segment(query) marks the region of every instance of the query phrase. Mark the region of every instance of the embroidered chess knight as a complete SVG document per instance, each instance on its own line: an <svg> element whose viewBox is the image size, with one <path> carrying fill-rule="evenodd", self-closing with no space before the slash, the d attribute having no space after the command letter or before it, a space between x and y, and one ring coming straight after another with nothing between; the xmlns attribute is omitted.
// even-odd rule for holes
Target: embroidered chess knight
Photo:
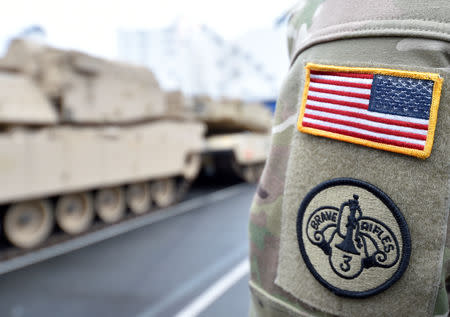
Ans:
<svg viewBox="0 0 450 317"><path fill-rule="evenodd" d="M353 279L359 276L363 270L375 267L389 268L393 266L398 262L400 253L398 239L390 228L386 224L379 220L371 217L364 216L364 212L360 207L358 195L353 195L353 199L343 202L339 208L332 206L324 206L316 209L310 216L307 223L307 236L310 242L322 250L328 257L330 265L335 274L344 279Z"/></svg>

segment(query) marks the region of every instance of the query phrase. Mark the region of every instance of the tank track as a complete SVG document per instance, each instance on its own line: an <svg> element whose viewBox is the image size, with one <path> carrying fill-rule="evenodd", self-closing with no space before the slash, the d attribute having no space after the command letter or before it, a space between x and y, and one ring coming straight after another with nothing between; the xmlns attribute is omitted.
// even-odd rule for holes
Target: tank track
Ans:
<svg viewBox="0 0 450 317"><path fill-rule="evenodd" d="M142 214L134 214L127 206L125 216L121 219L113 223L104 223L97 215L89 229L77 234L69 234L61 230L55 222L50 236L41 244L35 247L25 249L14 246L8 241L4 234L3 225L3 219L8 205L1 206L2 232L0 243L0 263L6 261L16 258L63 243L64 242L97 232L109 227L134 219L147 216L151 213L165 209L178 203L184 198L190 187L193 181L185 179L181 177L176 177L177 188L175 200L167 206L159 207L152 203L149 210ZM52 202L56 200L58 196L51 198Z"/></svg>

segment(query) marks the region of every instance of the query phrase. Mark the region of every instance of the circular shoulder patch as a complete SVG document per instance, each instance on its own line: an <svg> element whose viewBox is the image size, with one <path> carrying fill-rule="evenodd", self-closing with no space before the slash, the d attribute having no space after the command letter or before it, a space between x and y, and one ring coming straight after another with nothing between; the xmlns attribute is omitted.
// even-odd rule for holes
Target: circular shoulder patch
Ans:
<svg viewBox="0 0 450 317"><path fill-rule="evenodd" d="M309 270L320 283L337 295L348 297L361 298L373 295L385 290L400 278L408 266L411 250L410 236L407 224L399 209L387 195L376 187L364 181L348 178L339 178L324 182L312 189L306 196L300 206L297 219L297 236L301 254Z"/></svg>

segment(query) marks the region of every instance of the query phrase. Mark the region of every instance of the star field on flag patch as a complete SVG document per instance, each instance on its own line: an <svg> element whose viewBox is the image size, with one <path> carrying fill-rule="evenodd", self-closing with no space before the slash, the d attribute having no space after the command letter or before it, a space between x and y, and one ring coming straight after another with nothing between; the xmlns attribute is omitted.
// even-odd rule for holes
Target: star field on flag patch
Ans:
<svg viewBox="0 0 450 317"><path fill-rule="evenodd" d="M431 153L437 119L437 115L442 84L442 79L438 74L389 69L373 68L344 67L313 64L309 63L306 67L306 76L304 92L297 127L302 132L385 150L423 158L427 158Z"/></svg>

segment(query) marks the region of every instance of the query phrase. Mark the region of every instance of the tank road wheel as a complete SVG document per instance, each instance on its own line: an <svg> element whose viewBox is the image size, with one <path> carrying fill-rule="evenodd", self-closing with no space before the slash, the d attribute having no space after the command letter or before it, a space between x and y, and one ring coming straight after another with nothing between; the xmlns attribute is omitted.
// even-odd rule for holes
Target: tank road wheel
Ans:
<svg viewBox="0 0 450 317"><path fill-rule="evenodd" d="M23 202L11 205L6 212L4 219L4 230L6 238L15 246L22 248L31 248L37 246L45 241L52 232L54 221L52 206L48 200L38 200L34 201Z"/></svg>
<svg viewBox="0 0 450 317"><path fill-rule="evenodd" d="M63 231L70 234L78 234L88 229L91 225L94 218L93 200L91 195L88 193L78 193L74 194L62 195L57 201L55 213L56 222Z"/></svg>
<svg viewBox="0 0 450 317"><path fill-rule="evenodd" d="M152 202L150 192L150 187L148 183L144 182L142 183L138 183L132 184L127 187L126 194L126 198L127 204L131 211L135 214L142 214L146 212L150 209L151 203Z"/></svg>
<svg viewBox="0 0 450 317"><path fill-rule="evenodd" d="M109 188L100 189L95 196L95 208L96 212L100 219L106 223L113 223L118 221L123 218L126 209L124 195L123 191L121 187L111 187Z"/></svg>
<svg viewBox="0 0 450 317"><path fill-rule="evenodd" d="M176 201L177 195L177 188L175 179L171 178L167 178L165 179L157 180L151 184L151 195L153 200L157 206L162 208L170 205Z"/></svg>
<svg viewBox="0 0 450 317"><path fill-rule="evenodd" d="M186 158L183 173L184 178L188 180L194 180L197 176L200 170L202 161L200 155L198 154L189 154Z"/></svg>

